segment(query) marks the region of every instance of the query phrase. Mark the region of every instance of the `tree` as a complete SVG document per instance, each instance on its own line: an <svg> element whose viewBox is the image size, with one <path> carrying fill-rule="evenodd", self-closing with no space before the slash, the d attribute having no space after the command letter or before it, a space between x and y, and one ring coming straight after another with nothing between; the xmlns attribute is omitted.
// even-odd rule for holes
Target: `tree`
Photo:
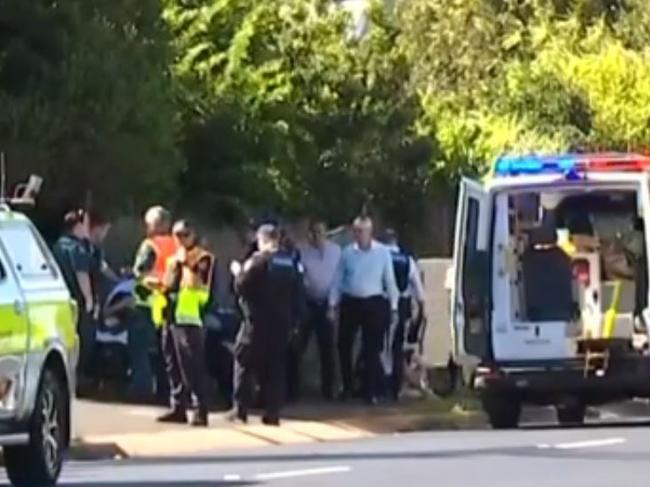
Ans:
<svg viewBox="0 0 650 487"><path fill-rule="evenodd" d="M158 197L173 186L179 160L175 146L176 138L175 108L169 66L168 40L157 0L68 0L64 2L49 0L6 0L0 4L0 147L6 151L12 177L22 177L27 171L34 171L46 177L44 200L45 210L60 211L67 206L83 204L86 191L92 191L96 202L107 210L126 207Z"/></svg>
<svg viewBox="0 0 650 487"><path fill-rule="evenodd" d="M209 172L211 180L246 180L243 185L203 187L211 202L220 202L228 208L210 207L213 217L244 210L248 203L276 205L288 212L320 213L336 221L350 218L366 200L374 199L379 210L398 215L401 199L394 196L408 192L421 194L427 183L427 174L419 169L427 166L431 145L417 138L413 123L419 111L418 99L409 89L410 70L405 56L394 47L397 31L380 10L375 11L375 24L368 36L358 42L348 39L348 20L344 12L332 8L332 3L315 0L269 1L252 0L196 1L192 3L171 0L167 2L166 17L177 41L178 57L175 71L185 90L187 140L193 140L197 132L213 132L213 144L204 136L200 152L192 142L185 150L190 169L184 178L185 195L196 190Z"/></svg>

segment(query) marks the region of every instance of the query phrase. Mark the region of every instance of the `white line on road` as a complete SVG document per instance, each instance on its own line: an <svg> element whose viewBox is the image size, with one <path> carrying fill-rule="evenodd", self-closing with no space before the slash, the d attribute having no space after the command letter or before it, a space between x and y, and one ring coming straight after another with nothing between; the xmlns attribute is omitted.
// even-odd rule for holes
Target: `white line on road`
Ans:
<svg viewBox="0 0 650 487"><path fill-rule="evenodd" d="M226 482L237 482L242 480L242 479L241 475L235 474L227 474L223 476L223 481Z"/></svg>
<svg viewBox="0 0 650 487"><path fill-rule="evenodd" d="M554 445L544 444L537 445L537 448L542 449L556 449L563 450L576 449L591 448L611 446L622 444L627 441L623 438L605 438L603 439L590 440L575 442L559 443Z"/></svg>
<svg viewBox="0 0 650 487"><path fill-rule="evenodd" d="M330 474L343 473L351 471L351 467L347 466L335 466L329 467L308 469L268 473L255 475L254 479L263 481L292 478L306 476L310 476Z"/></svg>

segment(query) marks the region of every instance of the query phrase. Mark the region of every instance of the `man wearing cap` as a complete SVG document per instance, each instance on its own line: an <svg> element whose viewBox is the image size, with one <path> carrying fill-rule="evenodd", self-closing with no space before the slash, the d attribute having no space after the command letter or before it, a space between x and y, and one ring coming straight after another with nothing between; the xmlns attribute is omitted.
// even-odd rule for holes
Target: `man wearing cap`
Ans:
<svg viewBox="0 0 650 487"><path fill-rule="evenodd" d="M291 254L282 248L280 232L276 226L267 224L259 228L257 234L258 251L242 265L234 261L230 270L236 277L236 287L244 303L248 315L238 336L236 346L235 387L235 408L227 418L231 420L246 422L252 399L252 380L257 377L261 387L265 412L263 419L264 424L278 426L280 419L280 410L285 396L286 360L291 327L304 312L304 303L299 299L303 296L301 272Z"/></svg>
<svg viewBox="0 0 650 487"><path fill-rule="evenodd" d="M215 259L213 255L199 245L197 232L187 221L181 220L174 225L173 234L179 246L177 254L169 260L164 286L172 304L169 321L164 328L163 337L163 347L171 391L171 412L159 418L159 422L176 423L187 423L187 411L191 404L192 395L197 398L198 408L192 422L192 426L208 426L208 409L206 393L206 379L203 316L210 297Z"/></svg>

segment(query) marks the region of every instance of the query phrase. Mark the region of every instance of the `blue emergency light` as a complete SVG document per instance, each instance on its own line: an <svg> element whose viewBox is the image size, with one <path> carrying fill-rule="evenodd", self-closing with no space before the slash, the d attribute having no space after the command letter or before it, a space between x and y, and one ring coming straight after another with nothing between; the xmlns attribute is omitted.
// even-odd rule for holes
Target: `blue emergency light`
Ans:
<svg viewBox="0 0 650 487"><path fill-rule="evenodd" d="M493 174L498 177L525 175L552 174L564 175L571 180L576 175L591 171L596 172L633 172L650 171L650 157L636 154L620 153L597 153L593 154L536 155L507 155L499 158L495 161Z"/></svg>

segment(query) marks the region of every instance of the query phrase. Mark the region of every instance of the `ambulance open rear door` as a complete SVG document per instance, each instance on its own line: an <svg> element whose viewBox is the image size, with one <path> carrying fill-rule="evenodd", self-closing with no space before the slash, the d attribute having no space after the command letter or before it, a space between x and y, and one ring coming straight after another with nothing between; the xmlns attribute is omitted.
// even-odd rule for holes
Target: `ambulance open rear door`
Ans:
<svg viewBox="0 0 650 487"><path fill-rule="evenodd" d="M490 263L490 224L492 215L490 194L480 183L463 177L460 187L457 209L454 249L454 263L455 281L452 293L452 315L451 323L455 358L456 362L464 366L478 365L488 355L489 349L488 345L491 308Z"/></svg>

